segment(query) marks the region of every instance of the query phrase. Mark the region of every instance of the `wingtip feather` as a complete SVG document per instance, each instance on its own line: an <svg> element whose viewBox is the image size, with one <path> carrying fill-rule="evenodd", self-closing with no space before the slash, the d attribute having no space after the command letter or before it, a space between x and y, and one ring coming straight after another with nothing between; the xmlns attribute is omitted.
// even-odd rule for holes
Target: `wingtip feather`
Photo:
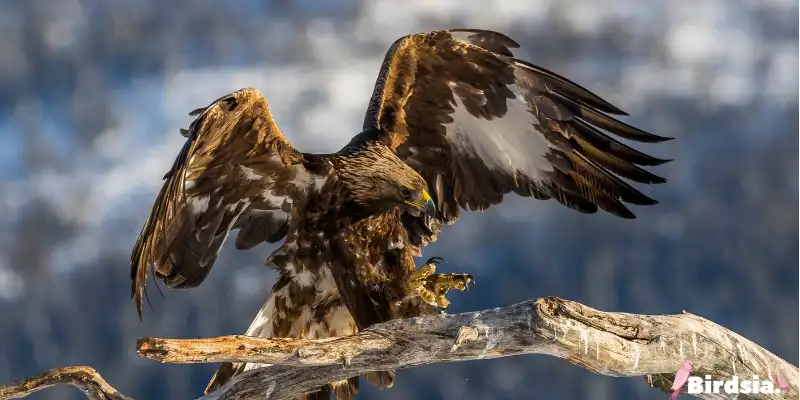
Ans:
<svg viewBox="0 0 800 400"><path fill-rule="evenodd" d="M636 215L629 211L630 212L626 214L618 215L618 216L623 219L630 220L637 219Z"/></svg>
<svg viewBox="0 0 800 400"><path fill-rule="evenodd" d="M136 303L136 307L138 316L140 321L144 320L143 319L142 317L143 311L143 301L141 289L138 289L135 294L134 299Z"/></svg>

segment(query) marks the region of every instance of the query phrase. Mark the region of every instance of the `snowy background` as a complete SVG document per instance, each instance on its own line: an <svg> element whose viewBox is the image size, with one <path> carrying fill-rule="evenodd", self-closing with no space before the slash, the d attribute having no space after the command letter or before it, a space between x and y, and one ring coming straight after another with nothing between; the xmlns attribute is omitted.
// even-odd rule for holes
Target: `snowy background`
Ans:
<svg viewBox="0 0 800 400"><path fill-rule="evenodd" d="M670 182L643 190L662 202L655 207L633 209L640 218L627 222L602 214L583 216L553 203L513 198L486 213L467 215L424 253L449 260L446 268L476 276L475 290L451 295L453 313L502 305L546 295L559 295L600 309L652 314L691 311L729 327L796 365L798 361L798 102L798 2L790 0L584 0L403 0L158 1L154 0L4 0L0 8L0 229L0 382L16 380L49 368L75 364L93 364L118 390L140 399L189 399L200 395L215 365L163 365L134 356L135 339L144 336L212 336L243 332L265 298L275 276L261 265L274 246L264 245L247 252L235 252L229 242L204 286L192 291L166 290L140 323L129 297L129 253L159 187L184 139L177 132L191 121L187 113L233 90L252 86L264 91L278 124L295 146L304 151L336 151L358 130L384 52L396 38L409 33L451 27L494 29L508 34L524 46L517 55L574 79L632 114L626 121L677 140L638 148L675 161L653 170ZM364 399L619 398L661 399L664 395L643 385L641 378L617 379L596 376L555 358L532 356L424 367L400 373L395 388L385 391L364 390ZM32 399L80 399L80 392L62 387L37 394Z"/></svg>

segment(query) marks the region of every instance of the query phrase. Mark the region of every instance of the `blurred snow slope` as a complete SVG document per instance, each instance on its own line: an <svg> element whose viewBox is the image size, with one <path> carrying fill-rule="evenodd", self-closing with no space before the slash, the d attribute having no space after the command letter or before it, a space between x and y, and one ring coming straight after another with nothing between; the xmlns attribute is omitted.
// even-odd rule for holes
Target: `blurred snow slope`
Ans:
<svg viewBox="0 0 800 400"><path fill-rule="evenodd" d="M265 296L274 276L259 266L271 246L240 254L227 249L207 284L193 292L169 292L140 325L128 301L127 255L167 170L183 141L177 130L190 122L187 112L241 87L256 87L264 93L280 127L296 147L310 152L336 150L358 131L383 54L394 40L407 33L451 27L475 27L506 32L523 45L516 54L572 78L629 112L628 122L679 140L645 149L676 161L658 169L671 182L644 190L663 202L658 207L635 210L640 218L634 221L577 215L553 204L512 198L487 213L468 215L426 252L450 258L454 268L476 274L481 292L457 296L455 311L493 306L551 293L587 302L594 307L650 313L697 309L797 363L797 288L797 3L792 1L457 1L335 1L322 6L310 1L187 2L168 6L151 1L64 0L55 4L40 0L6 2L0 15L0 60L0 141L0 305L3 342L16 345L0 350L0 380L16 379L45 368L92 361L120 389L142 398L186 398L201 390L211 366L167 367L134 360L130 350L135 336L162 334L204 336L241 331ZM402 374L397 387L374 397L485 398L490 392L508 398L526 397L531 384L543 393L560 393L566 398L618 398L624 394L656 398L638 382L598 379L555 360L517 359L427 368ZM76 328L73 316L98 323ZM767 309L777 304L795 311L784 314ZM568 387L569 380L582 379L587 384ZM80 346L98 340L100 349Z"/></svg>

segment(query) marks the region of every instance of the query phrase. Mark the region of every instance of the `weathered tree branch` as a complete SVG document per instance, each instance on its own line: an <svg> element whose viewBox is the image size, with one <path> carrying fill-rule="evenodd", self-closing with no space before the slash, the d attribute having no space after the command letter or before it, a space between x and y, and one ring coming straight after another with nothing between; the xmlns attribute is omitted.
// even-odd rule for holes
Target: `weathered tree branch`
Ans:
<svg viewBox="0 0 800 400"><path fill-rule="evenodd" d="M86 366L68 366L70 367L57 368L36 376L11 384L0 386L0 399L9 399L25 397L35 392L58 385L72 385L83 391L89 400L130 400L129 398L121 394L104 380L94 368Z"/></svg>
<svg viewBox="0 0 800 400"><path fill-rule="evenodd" d="M413 367L426 364L530 354L546 354L562 358L596 373L612 376L646 376L647 383L666 391L682 361L690 358L694 363L693 375L710 375L715 379L728 379L736 374L741 379L752 379L753 375L772 380L776 374L791 384L791 395L798 395L799 369L739 335L704 318L684 312L678 315L653 316L602 312L574 302L554 297L548 297L493 310L392 321L374 326L353 336L318 340L262 339L234 336L206 339L165 339L147 338L139 341L138 355L164 362L187 363L233 361L278 364L244 373L207 398L232 399L268 398L287 399L326 383L370 371ZM752 395L760 399L788 398L784 394ZM725 398L725 395L709 394L699 398ZM313 367L298 372L296 367ZM741 394L740 399L750 398Z"/></svg>
<svg viewBox="0 0 800 400"><path fill-rule="evenodd" d="M694 362L693 376L711 375L715 379L752 379L754 374L772 381L777 374L790 384L790 393L739 395L738 399L780 399L797 398L800 373L797 368L743 337L706 319L686 312L676 315L652 316L598 311L578 303L554 297L547 297L506 307L476 312L398 320L376 325L353 336L316 340L284 339L267 339L233 336L205 339L141 339L136 347L140 356L170 363L249 362L276 364L241 374L223 387L202 399L289 399L327 383L370 371L405 368L434 363L502 357L525 354L546 354L562 358L596 373L611 376L644 376L647 383L664 391L669 389L675 372L686 358ZM21 397L39 389L25 384L43 378L38 377L19 384L0 387L0 394ZM725 394L698 394L698 398L715 399L728 398ZM91 369L95 377L89 380L103 388L108 385ZM109 387L115 397L89 397L114 399L125 398ZM55 382L45 380L43 385L76 382L70 380Z"/></svg>

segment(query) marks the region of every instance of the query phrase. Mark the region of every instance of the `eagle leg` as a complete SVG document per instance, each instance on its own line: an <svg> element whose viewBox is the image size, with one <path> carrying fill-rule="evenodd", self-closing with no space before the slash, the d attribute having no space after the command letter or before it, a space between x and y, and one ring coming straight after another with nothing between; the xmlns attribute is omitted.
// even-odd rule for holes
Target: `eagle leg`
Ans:
<svg viewBox="0 0 800 400"><path fill-rule="evenodd" d="M410 288L415 293L425 302L444 310L448 308L450 303L446 298L446 293L451 290L465 291L474 280L472 276L468 274L436 274L436 265L445 260L438 257L433 257L410 275Z"/></svg>

